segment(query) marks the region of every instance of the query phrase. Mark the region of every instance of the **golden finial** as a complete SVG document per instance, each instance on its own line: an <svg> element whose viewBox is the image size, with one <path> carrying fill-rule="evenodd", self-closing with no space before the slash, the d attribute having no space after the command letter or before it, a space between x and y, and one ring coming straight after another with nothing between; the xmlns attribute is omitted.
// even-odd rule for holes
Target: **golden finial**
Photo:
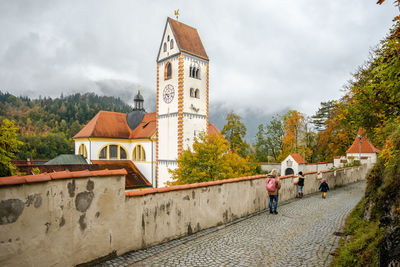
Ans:
<svg viewBox="0 0 400 267"><path fill-rule="evenodd" d="M179 9L175 10L174 11L174 15L175 15L177 20L178 20L179 14Z"/></svg>
<svg viewBox="0 0 400 267"><path fill-rule="evenodd" d="M140 85L138 83L138 94L140 94Z"/></svg>

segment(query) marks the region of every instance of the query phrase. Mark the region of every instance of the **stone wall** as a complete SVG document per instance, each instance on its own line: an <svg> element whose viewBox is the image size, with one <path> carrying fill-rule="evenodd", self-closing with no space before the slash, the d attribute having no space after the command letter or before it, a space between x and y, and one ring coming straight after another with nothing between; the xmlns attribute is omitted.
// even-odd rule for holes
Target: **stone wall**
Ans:
<svg viewBox="0 0 400 267"><path fill-rule="evenodd" d="M276 169L278 172L280 176L281 172L280 174L281 170L281 164L279 163L269 163L261 162L263 163L259 163L261 167L261 170L264 172L270 173L273 169Z"/></svg>
<svg viewBox="0 0 400 267"><path fill-rule="evenodd" d="M267 194L265 190L266 175L246 177L188 185L125 192L123 175L112 174L94 177L89 171L88 177L60 179L36 183L30 183L2 186L0 181L0 266L72 266L82 263L86 263L102 257L119 255L129 251L143 248L200 231L207 228L227 223L265 209L267 204ZM364 179L367 167L363 166L329 172L324 172L322 177L327 179L331 188ZM295 197L297 188L293 184L293 175L281 178L280 202ZM307 173L305 183L305 194L316 192L320 183L315 173Z"/></svg>

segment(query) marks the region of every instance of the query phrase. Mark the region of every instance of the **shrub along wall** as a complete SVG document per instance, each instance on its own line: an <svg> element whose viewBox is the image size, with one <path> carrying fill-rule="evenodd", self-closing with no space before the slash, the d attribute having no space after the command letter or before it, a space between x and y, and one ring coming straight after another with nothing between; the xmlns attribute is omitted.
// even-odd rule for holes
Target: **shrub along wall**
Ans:
<svg viewBox="0 0 400 267"><path fill-rule="evenodd" d="M267 205L267 194L265 190L265 175L247 177L164 188L132 191L124 193L124 176L119 173L104 173L100 176L94 172L77 172L81 175L59 175L57 179L52 177L40 180L14 178L14 182L0 183L0 266L70 266L91 261L106 256L111 257L194 233L201 230L230 222L265 209ZM368 167L363 166L323 173L331 188L364 179ZM293 185L293 176L286 176L281 179L280 201L295 197L297 187ZM316 173L307 173L305 183L305 194L316 192L320 183ZM56 172L48 176L58 176Z"/></svg>

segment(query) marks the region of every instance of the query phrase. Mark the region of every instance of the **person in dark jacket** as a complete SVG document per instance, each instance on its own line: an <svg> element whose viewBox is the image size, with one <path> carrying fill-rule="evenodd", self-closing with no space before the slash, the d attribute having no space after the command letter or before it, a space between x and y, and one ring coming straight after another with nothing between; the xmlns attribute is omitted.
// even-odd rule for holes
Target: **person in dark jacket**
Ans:
<svg viewBox="0 0 400 267"><path fill-rule="evenodd" d="M297 197L300 198L304 197L303 196L303 190L305 178L305 176L304 176L302 171L301 171L297 174L299 175L298 178L298 184L297 182L298 189L298 193Z"/></svg>
<svg viewBox="0 0 400 267"><path fill-rule="evenodd" d="M329 189L329 187L327 183L326 179L323 179L321 185L320 183L319 189L322 193L322 198L326 199L324 198L326 198L326 193Z"/></svg>

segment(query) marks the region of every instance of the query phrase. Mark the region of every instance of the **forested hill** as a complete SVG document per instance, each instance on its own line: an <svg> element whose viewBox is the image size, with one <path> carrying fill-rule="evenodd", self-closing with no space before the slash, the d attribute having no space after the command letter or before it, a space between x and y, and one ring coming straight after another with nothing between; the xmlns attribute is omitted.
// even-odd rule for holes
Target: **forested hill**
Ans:
<svg viewBox="0 0 400 267"><path fill-rule="evenodd" d="M19 139L25 143L17 157L19 159L50 159L62 153L73 153L73 142L71 138L101 110L120 112L127 113L133 109L119 98L104 96L99 96L93 93L80 94L80 93L53 99L48 97L37 99L30 99L27 97L18 97L8 93L4 93L0 91L0 122L4 119L14 120L16 125L19 129Z"/></svg>

